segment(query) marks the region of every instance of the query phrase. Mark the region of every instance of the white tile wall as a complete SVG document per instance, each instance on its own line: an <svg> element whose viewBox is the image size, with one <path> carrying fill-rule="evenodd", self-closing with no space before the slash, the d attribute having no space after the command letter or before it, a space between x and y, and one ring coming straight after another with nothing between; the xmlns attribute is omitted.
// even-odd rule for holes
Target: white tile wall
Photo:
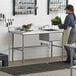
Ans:
<svg viewBox="0 0 76 76"><path fill-rule="evenodd" d="M12 0L0 0L0 13L4 13L5 14L7 18L14 18L15 20L13 24L13 26L21 26L22 24L33 23L33 26L40 26L44 25L49 24L51 28L50 20L51 22L51 18L52 16L51 15L47 15L47 0L37 0L38 4L37 7L38 5L38 13L35 17L35 15L24 15L20 16L22 15L18 16L12 16ZM32 48L26 49L25 54L25 59L39 58L44 57L48 57L47 47L41 47L39 48ZM10 41L9 39L8 32L7 28L4 27L0 27L0 52L7 53L8 55L9 41L11 44L11 34L10 37ZM24 44L28 45L32 45L30 44L35 45L39 45L40 43L39 38L38 40L38 35L34 36L36 35L32 36L26 36L26 43ZM16 51L15 54L15 59L17 60L21 59L21 53ZM61 53L60 49L56 49L58 50L54 51L54 56L60 56L61 54ZM71 4L76 5L75 2L76 4L76 0L69 0L70 5ZM62 17L63 18L63 22L65 17L64 15L66 14L60 13L62 14L56 14ZM11 61L11 56L10 59ZM20 41L19 39L18 41ZM19 42L18 43L19 45Z"/></svg>

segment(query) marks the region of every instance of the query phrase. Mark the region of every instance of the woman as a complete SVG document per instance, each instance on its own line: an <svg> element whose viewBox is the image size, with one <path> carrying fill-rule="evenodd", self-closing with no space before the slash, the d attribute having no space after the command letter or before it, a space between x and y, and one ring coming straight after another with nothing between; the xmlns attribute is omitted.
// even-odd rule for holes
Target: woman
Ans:
<svg viewBox="0 0 76 76"><path fill-rule="evenodd" d="M69 35L68 42L66 43L70 44L74 43L76 40L76 18L74 12L74 7L71 5L67 5L65 9L66 11L67 16L66 17L64 23L65 24L60 24L59 27L60 29L64 29L65 30L69 27L71 27L71 30ZM67 52L67 62L70 62L70 49L68 47L64 46Z"/></svg>

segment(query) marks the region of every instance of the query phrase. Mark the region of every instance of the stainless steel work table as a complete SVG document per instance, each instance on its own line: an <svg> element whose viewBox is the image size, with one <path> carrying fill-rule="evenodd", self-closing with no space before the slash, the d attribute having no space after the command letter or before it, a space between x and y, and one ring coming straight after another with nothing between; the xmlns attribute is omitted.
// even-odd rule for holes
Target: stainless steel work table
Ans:
<svg viewBox="0 0 76 76"><path fill-rule="evenodd" d="M26 32L22 31L11 31L11 30L8 32L12 34L12 62L14 59L13 58L14 54L14 50L17 49L18 51L18 49L22 51L22 62L23 64L24 56L24 49L25 47L24 42L25 40L24 39L25 35L37 35L37 34L41 37L42 34L44 34L48 35L49 34L62 33L62 37L63 35L63 31L62 30L54 31L42 31L44 30L31 31ZM22 47L14 47L14 36L15 34L23 36L22 37ZM63 59L63 36L62 38L62 46L58 46L56 45L54 46L61 47L62 49L62 57ZM51 48L51 53L52 51L52 46ZM43 40L41 38L38 39ZM53 41L55 41L54 39ZM49 42L51 42L50 40ZM57 39L56 38L56 40L57 40ZM52 56L52 55L51 54L51 56Z"/></svg>

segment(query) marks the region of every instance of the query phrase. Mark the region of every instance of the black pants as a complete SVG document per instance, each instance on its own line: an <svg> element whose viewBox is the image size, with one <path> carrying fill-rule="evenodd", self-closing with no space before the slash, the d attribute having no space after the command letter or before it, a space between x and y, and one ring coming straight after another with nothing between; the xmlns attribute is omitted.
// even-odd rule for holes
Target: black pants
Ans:
<svg viewBox="0 0 76 76"><path fill-rule="evenodd" d="M76 34L70 34L68 41L68 44L72 44L76 42ZM65 46L63 47L66 49L67 53L67 60L70 61L70 51L71 51L69 47ZM76 49L74 49L74 54L76 55L76 50L75 52ZM76 56L74 56L75 60L76 58Z"/></svg>

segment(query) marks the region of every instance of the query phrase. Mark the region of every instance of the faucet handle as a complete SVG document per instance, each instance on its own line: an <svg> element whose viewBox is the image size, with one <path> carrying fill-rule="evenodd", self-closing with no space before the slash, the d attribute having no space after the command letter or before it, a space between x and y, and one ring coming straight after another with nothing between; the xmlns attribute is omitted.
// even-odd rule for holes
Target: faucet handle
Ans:
<svg viewBox="0 0 76 76"><path fill-rule="evenodd" d="M47 27L45 26L49 27L49 25L43 25L43 28Z"/></svg>

